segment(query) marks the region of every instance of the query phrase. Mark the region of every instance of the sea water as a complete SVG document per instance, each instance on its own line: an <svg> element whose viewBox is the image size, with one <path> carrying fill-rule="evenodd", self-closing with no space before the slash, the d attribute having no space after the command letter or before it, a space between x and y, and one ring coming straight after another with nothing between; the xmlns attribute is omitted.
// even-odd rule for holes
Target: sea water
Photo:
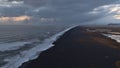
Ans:
<svg viewBox="0 0 120 68"><path fill-rule="evenodd" d="M69 27L58 25L46 25L34 26L16 25L1 25L0 28L0 68L17 68L19 66L24 62L37 58L37 57L40 53L41 52L53 46L52 44L56 39L57 37L61 35L65 32L70 29L70 28L66 30L63 30Z"/></svg>
<svg viewBox="0 0 120 68"><path fill-rule="evenodd" d="M102 34L112 39L116 40L116 42L120 43L120 35L108 34Z"/></svg>

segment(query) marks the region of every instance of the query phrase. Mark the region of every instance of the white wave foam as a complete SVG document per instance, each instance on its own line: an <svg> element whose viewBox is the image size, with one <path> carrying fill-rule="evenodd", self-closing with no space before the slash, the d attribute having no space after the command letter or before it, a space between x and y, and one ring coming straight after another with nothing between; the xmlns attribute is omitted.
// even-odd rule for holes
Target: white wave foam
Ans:
<svg viewBox="0 0 120 68"><path fill-rule="evenodd" d="M21 47L25 46L25 44L32 44L34 42L40 42L40 40L38 39L30 39L32 40L24 41L15 42L7 43L0 43L0 51L5 51L16 50L20 48Z"/></svg>
<svg viewBox="0 0 120 68"><path fill-rule="evenodd" d="M120 42L120 35L116 35L108 34L104 34L105 36L110 37L110 38L116 40L119 44Z"/></svg>
<svg viewBox="0 0 120 68"><path fill-rule="evenodd" d="M27 51L24 51L20 53L20 54L16 56L5 60L6 61L10 62L6 65L1 68L18 68L21 64L22 66L22 62L23 63L36 58L39 56L39 52L40 53L45 50L46 50L51 47L55 45L51 44L59 38L57 37L59 37L69 30L75 27L77 26L71 27L53 36L48 39L45 39L44 42L33 48Z"/></svg>
<svg viewBox="0 0 120 68"><path fill-rule="evenodd" d="M0 51L6 51L19 49L21 47L25 45L23 44L28 44L32 42L13 42L11 43L1 43L0 46Z"/></svg>

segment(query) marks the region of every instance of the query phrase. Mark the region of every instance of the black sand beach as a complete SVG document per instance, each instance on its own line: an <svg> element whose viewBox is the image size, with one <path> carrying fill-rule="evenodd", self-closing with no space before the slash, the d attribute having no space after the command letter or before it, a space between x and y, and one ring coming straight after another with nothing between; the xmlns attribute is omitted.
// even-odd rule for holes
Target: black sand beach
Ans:
<svg viewBox="0 0 120 68"><path fill-rule="evenodd" d="M79 27L75 27L67 32L63 35L56 41L52 44L55 44L55 46L41 53L37 59L33 60L30 61L25 63L21 66L18 68L120 68L120 44L116 42L116 41L104 36L99 33L94 32L88 32L83 28Z"/></svg>

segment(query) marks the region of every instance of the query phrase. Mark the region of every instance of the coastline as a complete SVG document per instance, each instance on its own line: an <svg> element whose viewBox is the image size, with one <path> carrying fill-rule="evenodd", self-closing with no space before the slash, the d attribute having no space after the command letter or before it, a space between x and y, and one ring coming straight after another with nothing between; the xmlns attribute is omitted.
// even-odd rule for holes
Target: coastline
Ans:
<svg viewBox="0 0 120 68"><path fill-rule="evenodd" d="M31 49L20 53L20 55L18 55L12 58L8 59L8 60L11 62L5 65L1 67L3 68L17 68L23 64L23 63L28 62L31 60L33 60L37 58L41 52L46 50L54 46L52 43L55 41L62 35L66 32L75 27L75 26L71 27L70 27L52 36L44 40L42 43L38 44L36 45L38 46L36 46Z"/></svg>
<svg viewBox="0 0 120 68"><path fill-rule="evenodd" d="M119 47L120 49L120 44L116 42L116 41L112 39L102 35L98 33L86 32L84 28L78 27L74 27L76 28L71 29L63 34L60 38L59 38L52 44L56 45L50 48L45 51L42 52L37 59L31 60L28 62L23 63L19 68L119 68L120 63L120 52Z"/></svg>

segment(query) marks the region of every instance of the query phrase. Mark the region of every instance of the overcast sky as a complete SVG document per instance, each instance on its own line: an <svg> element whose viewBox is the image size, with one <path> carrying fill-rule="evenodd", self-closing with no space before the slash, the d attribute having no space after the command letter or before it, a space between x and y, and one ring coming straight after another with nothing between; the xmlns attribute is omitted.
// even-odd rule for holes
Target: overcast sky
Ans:
<svg viewBox="0 0 120 68"><path fill-rule="evenodd" d="M78 23L81 24L85 23L85 24L89 23L103 24L104 22L107 23L118 23L120 20L120 4L119 0L0 0L0 24L31 24L29 25L36 24L48 23L52 24L55 23L70 24L74 24Z"/></svg>

